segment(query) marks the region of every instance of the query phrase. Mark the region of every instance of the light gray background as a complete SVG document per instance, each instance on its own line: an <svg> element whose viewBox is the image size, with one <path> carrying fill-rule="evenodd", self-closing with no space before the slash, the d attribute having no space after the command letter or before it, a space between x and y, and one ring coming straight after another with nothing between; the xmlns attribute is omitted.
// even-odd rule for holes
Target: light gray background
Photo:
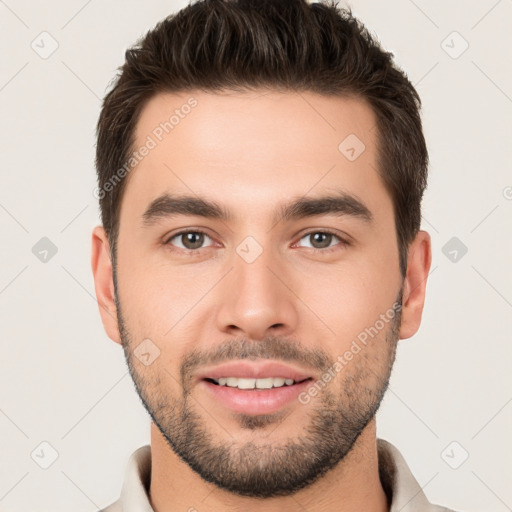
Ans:
<svg viewBox="0 0 512 512"><path fill-rule="evenodd" d="M94 156L94 129L103 95L128 46L166 15L186 5L183 1L84 0L39 2L0 0L1 73L0 77L1 177L0 200L1 257L0 274L0 511L94 511L118 498L127 459L134 449L149 441L149 419L137 397L120 348L104 334L95 298L90 262L90 233L99 220L97 203L92 194L95 185ZM421 94L426 136L431 157L430 183L424 202L423 226L433 237L433 261L422 328L414 338L401 341L390 389L378 416L378 435L398 445L429 499L463 511L512 511L511 463L512 431L511 340L512 276L510 271L512 210L511 139L512 86L510 30L512 14L512 0L470 2L411 0L354 0L352 9L395 55ZM39 260L31 249L44 236L59 249L46 263ZM442 248L454 236L464 243L469 252L453 263ZM52 41L45 31L59 44L57 50L45 60L38 54L51 49ZM38 465L51 462L52 449L39 443L48 442L59 456L47 470ZM461 462L466 450L470 457L457 469L449 467Z"/></svg>

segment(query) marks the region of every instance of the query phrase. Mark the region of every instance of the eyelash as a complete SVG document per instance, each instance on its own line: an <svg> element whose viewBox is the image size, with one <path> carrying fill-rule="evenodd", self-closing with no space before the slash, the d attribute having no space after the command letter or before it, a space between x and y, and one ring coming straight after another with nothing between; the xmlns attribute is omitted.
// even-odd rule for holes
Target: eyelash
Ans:
<svg viewBox="0 0 512 512"><path fill-rule="evenodd" d="M335 250L339 250L339 246L349 246L352 244L346 239L341 237L340 235L333 231L328 229L323 229L321 230L312 230L308 232L303 234L299 239L299 241L306 237L310 235L319 233L331 235L338 239L340 243L328 248L320 249L312 248L308 248L310 249L324 253L329 253ZM202 234L206 236L211 239L212 238L206 232L199 230L195 230L188 229L177 232L168 238L164 245L173 245L169 243L180 235L192 233L197 234ZM184 251L188 253L199 253L202 249L206 249L207 247L196 249L183 249L178 247L174 247L179 251Z"/></svg>

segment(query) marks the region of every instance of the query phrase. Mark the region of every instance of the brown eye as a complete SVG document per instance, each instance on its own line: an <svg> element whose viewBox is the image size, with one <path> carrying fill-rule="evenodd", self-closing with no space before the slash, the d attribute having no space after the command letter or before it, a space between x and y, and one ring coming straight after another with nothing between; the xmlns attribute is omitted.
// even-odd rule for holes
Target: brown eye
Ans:
<svg viewBox="0 0 512 512"><path fill-rule="evenodd" d="M328 233L319 232L317 233L313 233L308 235L310 240L315 248L325 248L329 247L333 239L333 235Z"/></svg>
<svg viewBox="0 0 512 512"><path fill-rule="evenodd" d="M335 234L328 231L313 231L306 234L300 240L308 240L310 244L302 247L307 247L325 252L326 248L328 250L335 249L337 245L343 246L348 245L348 242L343 239L338 235ZM332 243L337 242L339 243Z"/></svg>
<svg viewBox="0 0 512 512"><path fill-rule="evenodd" d="M189 250L193 251L201 248L205 242L205 239L210 239L210 237L204 233L199 231L183 231L185 232L178 233L171 237L166 243L173 245L182 249ZM171 243L174 239L178 243Z"/></svg>

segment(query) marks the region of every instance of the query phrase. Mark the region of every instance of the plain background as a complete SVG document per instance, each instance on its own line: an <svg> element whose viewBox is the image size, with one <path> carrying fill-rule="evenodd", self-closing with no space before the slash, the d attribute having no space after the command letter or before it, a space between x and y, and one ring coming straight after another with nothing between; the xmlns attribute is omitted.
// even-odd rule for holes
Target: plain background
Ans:
<svg viewBox="0 0 512 512"><path fill-rule="evenodd" d="M0 273L0 511L95 511L118 498L128 457L136 448L149 442L149 419L136 394L120 347L105 336L95 299L90 260L90 234L99 221L94 166L95 127L102 98L117 67L123 63L125 49L162 18L186 5L184 1L85 0L38 2L7 0L0 2L1 71L0 78L1 176L0 199L1 258ZM511 465L512 454L511 317L512 300L511 249L512 206L511 143L512 81L510 31L512 4L511 0L486 0L469 2L412 0L353 0L352 9L396 57L422 96L425 132L431 158L429 187L424 200L423 226L433 237L433 260L422 327L412 339L401 341L390 388L378 416L378 435L398 446L430 500L459 510L497 512L512 510ZM42 237L48 238L58 251L43 262L36 255ZM58 42L57 50L45 59L39 55L51 49ZM46 470L39 466L52 462L53 449L58 457Z"/></svg>

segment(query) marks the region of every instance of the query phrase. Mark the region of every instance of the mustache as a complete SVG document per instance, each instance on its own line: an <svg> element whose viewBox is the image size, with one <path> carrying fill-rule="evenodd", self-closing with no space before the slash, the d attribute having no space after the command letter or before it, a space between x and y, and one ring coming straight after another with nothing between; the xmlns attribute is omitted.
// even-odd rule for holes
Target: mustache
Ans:
<svg viewBox="0 0 512 512"><path fill-rule="evenodd" d="M319 371L324 371L334 364L334 360L330 357L328 353L318 348L310 349L305 347L297 341L274 336L270 336L258 341L253 341L246 338L230 340L208 350L194 350L185 356L180 366L180 377L184 388L187 382L201 366L218 364L224 362L234 360L277 360L298 363L302 366L306 366Z"/></svg>

